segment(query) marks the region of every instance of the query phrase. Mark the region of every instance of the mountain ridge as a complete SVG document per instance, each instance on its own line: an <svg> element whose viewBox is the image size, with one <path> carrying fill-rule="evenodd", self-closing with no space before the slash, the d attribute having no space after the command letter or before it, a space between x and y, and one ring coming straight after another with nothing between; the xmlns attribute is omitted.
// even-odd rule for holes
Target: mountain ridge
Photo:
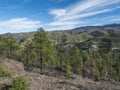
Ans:
<svg viewBox="0 0 120 90"><path fill-rule="evenodd" d="M59 30L47 31L48 32L52 32L61 31L65 31L65 32L73 30L84 30L82 31L94 29L95 31L95 29L98 30L104 29L108 28L106 29L110 28L114 29L114 28L118 27L120 31L120 24L112 23L114 24L109 24L103 25L99 26L101 25L96 26L92 25L94 26L90 25L91 26L85 26L77 27L72 29L64 30ZM35 33L37 31L33 31L29 32L23 32L15 33L11 33L9 32L4 34L0 34L1 35L5 35L14 34L18 34L23 33L21 34L30 33Z"/></svg>
<svg viewBox="0 0 120 90"><path fill-rule="evenodd" d="M73 29L65 30L59 30L51 31L47 31L51 40L55 43L59 43L61 41L61 37L64 35L67 37L68 41L74 41L78 40L80 41L84 41L90 38L102 35L105 36L103 35L107 35L109 34L108 30L114 30L116 33L120 31L120 24L107 24L109 25L96 26L92 26L78 27ZM17 41L21 42L25 40L30 38L31 39L36 32L37 31L31 31L33 32L28 32L16 33L12 33L0 34L4 37L8 37L7 36L11 35L16 38Z"/></svg>

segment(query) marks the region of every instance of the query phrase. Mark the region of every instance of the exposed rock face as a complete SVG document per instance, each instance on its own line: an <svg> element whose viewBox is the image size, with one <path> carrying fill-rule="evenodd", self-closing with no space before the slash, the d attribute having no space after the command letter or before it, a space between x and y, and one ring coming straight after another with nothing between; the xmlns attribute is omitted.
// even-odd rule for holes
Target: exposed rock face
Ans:
<svg viewBox="0 0 120 90"><path fill-rule="evenodd" d="M9 70L14 73L15 76L22 75L27 78L28 82L31 84L29 88L29 90L120 90L120 83L113 81L98 81L96 82L92 80L85 78L83 78L77 75L73 75L73 77L72 78L68 78L63 76L52 76L48 74L49 75L45 74L42 74L30 72L25 71L24 69L24 65L22 63L12 60L5 60L7 61L3 61L5 62L3 63L7 65ZM0 86L4 84L9 85L11 83L11 79L9 78L0 78ZM0 90L2 90L1 87Z"/></svg>

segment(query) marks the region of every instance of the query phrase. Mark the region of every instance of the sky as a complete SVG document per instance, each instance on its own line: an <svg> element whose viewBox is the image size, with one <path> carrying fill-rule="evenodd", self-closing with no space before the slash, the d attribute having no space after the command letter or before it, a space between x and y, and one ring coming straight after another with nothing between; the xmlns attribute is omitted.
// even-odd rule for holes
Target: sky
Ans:
<svg viewBox="0 0 120 90"><path fill-rule="evenodd" d="M39 28L42 27L47 31L58 30L66 30L71 29L77 27L85 26L89 26L94 25L94 26L101 25L116 23L120 23L120 0L0 0L0 34L7 33L9 32L12 33L26 32L35 31Z"/></svg>

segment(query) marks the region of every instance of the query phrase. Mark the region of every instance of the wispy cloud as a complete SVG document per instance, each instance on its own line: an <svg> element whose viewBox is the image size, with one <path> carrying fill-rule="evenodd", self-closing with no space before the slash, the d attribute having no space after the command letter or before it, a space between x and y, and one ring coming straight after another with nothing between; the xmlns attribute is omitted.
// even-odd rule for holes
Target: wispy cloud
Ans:
<svg viewBox="0 0 120 90"><path fill-rule="evenodd" d="M99 11L90 12L82 14L78 15L80 14L73 15L69 17L60 18L60 21L71 20L78 19L79 18L83 18L91 16L98 14L104 13L107 12L112 11L112 9L107 9Z"/></svg>
<svg viewBox="0 0 120 90"><path fill-rule="evenodd" d="M27 18L15 18L8 20L4 21L0 21L0 28L4 29L15 30L19 30L23 31L24 30L33 29L37 28L41 26L41 22L40 21L36 21L30 20Z"/></svg>
<svg viewBox="0 0 120 90"><path fill-rule="evenodd" d="M59 21L55 22L49 23L50 26L57 26L70 25L74 25L79 24L79 22L69 21L70 22L64 21L66 22Z"/></svg>
<svg viewBox="0 0 120 90"><path fill-rule="evenodd" d="M51 31L52 30L66 30L67 28L67 30L75 28L75 26L73 25L65 25L61 26L56 26L48 28L47 30Z"/></svg>
<svg viewBox="0 0 120 90"><path fill-rule="evenodd" d="M120 15L114 15L116 16L112 16L106 17L100 20L103 22L119 22L120 20Z"/></svg>
<svg viewBox="0 0 120 90"><path fill-rule="evenodd" d="M55 18L59 18L60 16L64 16L66 12L66 10L64 9L52 9L54 10L50 10L49 13L55 16Z"/></svg>
<svg viewBox="0 0 120 90"><path fill-rule="evenodd" d="M66 25L75 25L79 24L80 22L78 23L78 18L79 20L81 19L93 16L100 14L101 14L113 11L120 8L120 0L82 0L82 1L80 0L80 1L76 3L65 8L59 9L53 9L48 12L52 15L53 15L56 22L54 22L54 21L49 24L49 25L54 26L60 26L65 24Z"/></svg>
<svg viewBox="0 0 120 90"><path fill-rule="evenodd" d="M119 23L120 19L120 14L118 15L110 16L101 18L97 18L87 19L87 21L82 23L85 27L86 23L88 25L96 25L94 26L98 25L111 24L112 21L112 23L116 22L114 23ZM92 24L91 22L92 20Z"/></svg>

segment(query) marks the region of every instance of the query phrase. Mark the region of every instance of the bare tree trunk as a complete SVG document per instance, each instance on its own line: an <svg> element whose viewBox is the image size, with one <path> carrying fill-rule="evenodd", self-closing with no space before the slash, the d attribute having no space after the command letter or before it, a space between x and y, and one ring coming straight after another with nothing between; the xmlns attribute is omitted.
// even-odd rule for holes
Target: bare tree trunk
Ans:
<svg viewBox="0 0 120 90"><path fill-rule="evenodd" d="M40 70L42 74L43 65L42 67L43 62L42 53L40 50Z"/></svg>

